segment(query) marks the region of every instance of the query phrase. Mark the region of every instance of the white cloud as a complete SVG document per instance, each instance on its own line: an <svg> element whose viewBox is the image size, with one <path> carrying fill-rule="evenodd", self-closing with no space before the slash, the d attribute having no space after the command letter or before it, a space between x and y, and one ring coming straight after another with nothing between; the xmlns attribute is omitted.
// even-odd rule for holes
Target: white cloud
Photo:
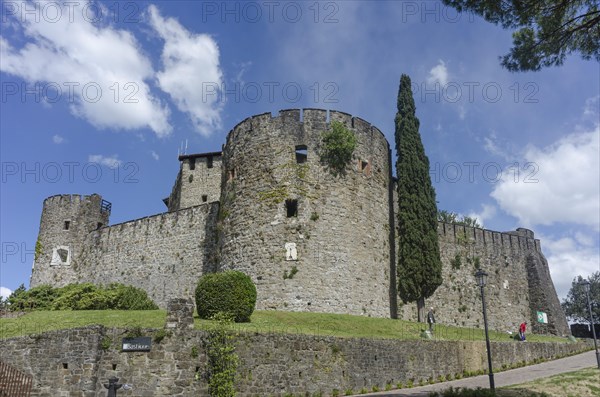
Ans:
<svg viewBox="0 0 600 397"><path fill-rule="evenodd" d="M56 144L60 144L64 142L64 138L61 136L57 134L55 134L52 138L53 142Z"/></svg>
<svg viewBox="0 0 600 397"><path fill-rule="evenodd" d="M217 93L222 85L222 72L219 66L219 49L216 43L208 34L194 34L185 29L178 21L172 18L163 18L155 6L151 4L149 8L150 24L153 28L165 42L161 57L164 69L156 75L161 89L170 95L179 110L189 115L197 131L206 136L210 135L214 130L221 127L221 113L223 106ZM209 94L213 89L215 94Z"/></svg>
<svg viewBox="0 0 600 397"><path fill-rule="evenodd" d="M158 161L160 158L158 154L153 150L151 152L151 157L152 155L153 159Z"/></svg>
<svg viewBox="0 0 600 397"><path fill-rule="evenodd" d="M598 230L600 229L600 140L600 126L596 125L593 131L571 133L546 148L529 147L524 154L524 162L520 165L521 171L517 182L513 170L506 170L502 179L494 188L491 195L503 210L517 218L526 227L538 224L549 225L558 222L564 222L591 226Z"/></svg>
<svg viewBox="0 0 600 397"><path fill-rule="evenodd" d="M468 214L468 217L477 219L478 223L483 227L487 221L493 219L497 212L497 208L493 205L486 204L482 204L482 210L478 212L473 211Z"/></svg>
<svg viewBox="0 0 600 397"><path fill-rule="evenodd" d="M97 163L113 169L117 168L122 165L122 161L118 159L118 155L114 154L116 155L109 156L109 157L101 155L89 155L88 160L89 162L93 163Z"/></svg>
<svg viewBox="0 0 600 397"><path fill-rule="evenodd" d="M577 235L577 231L572 238L570 235L556 239L546 236L541 236L542 248L548 254L546 255L549 265L551 274L558 296L561 301L565 298L571 286L573 278L579 275L586 277L595 272L600 271L600 255L598 246L592 246L579 243Z"/></svg>
<svg viewBox="0 0 600 397"><path fill-rule="evenodd" d="M136 39L130 32L92 23L94 7L90 7L87 1L70 3L71 11L63 4L62 17L57 20L26 18L16 15L14 19L21 22L21 28L28 42L20 48L14 48L5 38L0 38L0 70L21 78L31 85L35 84L52 88L55 100L69 101L71 113L86 120L98 128L109 128L129 130L149 127L159 136L167 136L172 130L168 122L169 110L154 97L145 81L154 78L153 66L143 53ZM29 1L19 9L23 10L43 7L42 3Z"/></svg>
<svg viewBox="0 0 600 397"><path fill-rule="evenodd" d="M8 298L13 291L8 288L1 286L0 287L0 296L4 298L4 299Z"/></svg>
<svg viewBox="0 0 600 397"><path fill-rule="evenodd" d="M427 83L432 84L438 83L442 86L444 86L448 83L449 75L448 70L444 61L440 60L439 59L439 63L430 70L427 79Z"/></svg>

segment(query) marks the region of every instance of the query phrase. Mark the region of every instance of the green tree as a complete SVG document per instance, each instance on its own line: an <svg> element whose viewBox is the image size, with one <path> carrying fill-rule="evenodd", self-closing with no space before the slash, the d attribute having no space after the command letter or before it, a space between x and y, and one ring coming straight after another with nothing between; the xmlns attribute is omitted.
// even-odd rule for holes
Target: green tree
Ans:
<svg viewBox="0 0 600 397"><path fill-rule="evenodd" d="M469 11L481 16L487 21L501 26L506 29L515 29L513 36L513 46L507 54L500 57L502 66L511 71L536 71L544 67L562 65L567 55L578 52L583 59L600 61L600 6L597 0L443 0L444 4L454 7L460 12Z"/></svg>
<svg viewBox="0 0 600 397"><path fill-rule="evenodd" d="M424 151L419 132L419 121L415 114L416 109L412 94L410 77L403 74L401 78L397 104L398 110L395 119L395 136L397 157L396 168L398 183L399 212L398 216L399 240L397 275L399 296L404 303L417 301L419 322L424 320L425 299L431 296L442 282L442 271L437 232L437 210L434 191L429 174L429 161Z"/></svg>
<svg viewBox="0 0 600 397"><path fill-rule="evenodd" d="M26 304L25 299L27 295L26 289L23 283L17 289L13 291L7 299L6 303L7 302L9 306L9 310L13 311L25 309Z"/></svg>
<svg viewBox="0 0 600 397"><path fill-rule="evenodd" d="M585 279L581 276L578 276L572 280L572 285L565 300L561 304L566 316L571 320L582 323L589 323L589 312L586 294L583 287L579 284ZM595 323L600 323L600 271L598 271L589 276L588 281L591 283L590 288L590 301Z"/></svg>
<svg viewBox="0 0 600 397"><path fill-rule="evenodd" d="M478 221L478 219L467 216L458 217L460 216L456 213L444 210L439 210L437 215L438 221L448 223L453 223L458 225L462 225L477 228L481 228L482 226Z"/></svg>

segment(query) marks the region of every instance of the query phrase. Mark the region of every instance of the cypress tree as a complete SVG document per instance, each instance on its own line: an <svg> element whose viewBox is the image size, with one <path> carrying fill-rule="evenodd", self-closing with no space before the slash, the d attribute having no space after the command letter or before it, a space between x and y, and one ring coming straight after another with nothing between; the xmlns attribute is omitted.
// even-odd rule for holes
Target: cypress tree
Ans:
<svg viewBox="0 0 600 397"><path fill-rule="evenodd" d="M397 104L398 111L395 118L395 139L397 156L396 171L398 182L398 190L399 210L397 216L399 233L397 274L398 294L404 303L417 301L419 321L424 321L424 313L425 299L431 296L442 282L442 271L437 232L437 210L434 190L429 173L429 161L425 153L419 132L419 121L415 114L416 109L411 89L411 81L408 75L401 75Z"/></svg>

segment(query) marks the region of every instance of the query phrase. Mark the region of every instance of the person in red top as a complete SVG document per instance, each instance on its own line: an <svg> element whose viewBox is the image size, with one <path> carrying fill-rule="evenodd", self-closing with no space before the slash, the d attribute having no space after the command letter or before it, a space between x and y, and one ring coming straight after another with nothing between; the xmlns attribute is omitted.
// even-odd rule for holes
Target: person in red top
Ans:
<svg viewBox="0 0 600 397"><path fill-rule="evenodd" d="M519 329L519 336L521 341L525 341L526 339L526 335L525 337L526 332L526 328L527 322L524 322L520 324Z"/></svg>

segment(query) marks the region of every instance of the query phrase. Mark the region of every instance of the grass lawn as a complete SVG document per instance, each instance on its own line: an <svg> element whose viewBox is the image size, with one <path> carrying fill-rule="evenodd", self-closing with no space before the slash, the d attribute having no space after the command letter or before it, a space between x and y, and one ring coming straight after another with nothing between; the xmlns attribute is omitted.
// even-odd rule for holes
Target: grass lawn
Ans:
<svg viewBox="0 0 600 397"><path fill-rule="evenodd" d="M426 324L390 319L334 314L269 311L255 311L251 318L251 323L234 324L234 330L245 332L305 334L312 335L363 338L396 339L411 340L420 339L421 331L427 328ZM99 310L97 311L36 311L14 319L0 318L0 338L34 334L54 330L78 327L95 324L99 324L109 327L125 328L138 326L145 328L163 328L167 314L164 310L144 311L125 311ZM479 329L437 325L434 336L435 340L484 340L483 330ZM555 341L566 342L565 338L528 334L528 341L533 342ZM512 341L507 333L491 332L490 337L492 341ZM195 329L203 329L211 322L202 320L195 316Z"/></svg>
<svg viewBox="0 0 600 397"><path fill-rule="evenodd" d="M570 372L536 380L523 384L511 386L505 390L509 391L513 390L524 394L515 394L515 397L526 396L526 391L542 392L546 393L549 397L600 397L600 369L593 367L577 371Z"/></svg>

